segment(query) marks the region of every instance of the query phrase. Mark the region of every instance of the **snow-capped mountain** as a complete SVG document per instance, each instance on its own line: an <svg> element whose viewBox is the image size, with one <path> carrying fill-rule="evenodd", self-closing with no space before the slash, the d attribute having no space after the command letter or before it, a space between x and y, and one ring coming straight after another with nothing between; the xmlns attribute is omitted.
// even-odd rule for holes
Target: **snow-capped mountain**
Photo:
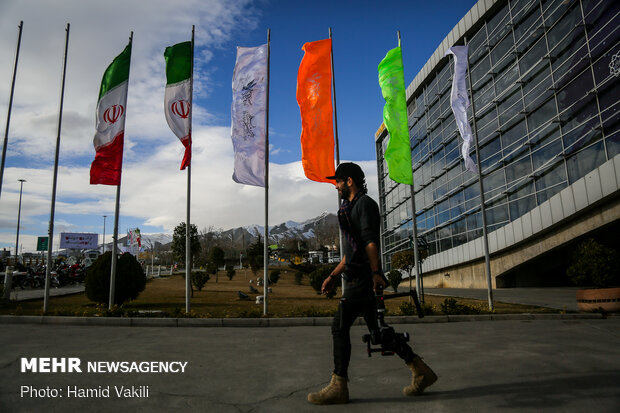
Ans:
<svg viewBox="0 0 620 413"><path fill-rule="evenodd" d="M157 233L155 234L141 234L142 240L142 244L147 246L160 244L165 245L171 242L173 237L172 234L162 233Z"/></svg>
<svg viewBox="0 0 620 413"><path fill-rule="evenodd" d="M320 244L334 243L338 234L338 223L336 214L326 212L316 217L302 222L289 221L269 227L269 244L277 244L288 239L297 239L303 241L316 239ZM264 237L264 226L253 224L245 227L239 227L221 231L214 231L210 236L223 244L248 246L256 241L258 236ZM146 249L157 248L167 248L172 241L174 235L166 233L141 233L142 247ZM119 245L127 245L127 236L119 237ZM109 242L105 244L109 250L112 244Z"/></svg>
<svg viewBox="0 0 620 413"><path fill-rule="evenodd" d="M292 239L309 240L333 231L335 229L337 234L337 218L335 214L324 212L323 214L300 223L293 221L287 221L283 223L269 227L269 233L270 243L278 243L285 239ZM254 224L249 226L236 228L221 232L223 238L233 235L232 242L241 242L245 241L246 245L255 241L259 234L263 238L264 230L264 226ZM245 236L245 240L241 239Z"/></svg>
<svg viewBox="0 0 620 413"><path fill-rule="evenodd" d="M159 248L163 246L166 246L172 242L173 236L172 234L164 233L157 233L151 234L141 233L141 245L144 249ZM125 246L127 243L127 235L119 238L119 245ZM112 246L112 242L106 242L106 250L111 250Z"/></svg>

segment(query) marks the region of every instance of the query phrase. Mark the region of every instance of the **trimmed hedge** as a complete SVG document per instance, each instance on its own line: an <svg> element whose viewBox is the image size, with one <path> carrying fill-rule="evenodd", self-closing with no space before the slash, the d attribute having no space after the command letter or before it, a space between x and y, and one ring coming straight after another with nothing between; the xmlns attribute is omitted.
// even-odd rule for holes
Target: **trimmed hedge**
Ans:
<svg viewBox="0 0 620 413"><path fill-rule="evenodd" d="M118 258L116 271L115 282L114 304L121 305L126 301L136 299L145 288L146 284L146 277L141 266L134 256L128 253L124 253ZM98 257L96 261L88 268L85 281L85 291L88 298L92 301L105 304L109 303L110 283L112 252L106 252Z"/></svg>

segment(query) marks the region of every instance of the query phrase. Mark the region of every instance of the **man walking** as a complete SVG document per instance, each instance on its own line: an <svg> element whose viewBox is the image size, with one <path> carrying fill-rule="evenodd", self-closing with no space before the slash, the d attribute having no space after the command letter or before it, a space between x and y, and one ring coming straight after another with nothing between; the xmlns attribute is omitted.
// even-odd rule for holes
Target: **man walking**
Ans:
<svg viewBox="0 0 620 413"><path fill-rule="evenodd" d="M367 191L364 173L358 165L353 163L341 163L336 170L335 175L327 178L336 180L336 187L342 199L342 204L338 212L338 218L344 241L341 261L322 285L322 293L326 294L332 290L340 279L344 279L344 292L332 325L334 370L329 385L318 392L308 394L308 402L315 404L328 404L347 403L349 399L347 383L348 379L348 369L351 353L350 328L359 315L363 316L370 332L377 329L377 311L373 291L387 286L387 281L381 269L379 251L380 215L377 203L367 195ZM412 383L403 389L404 394L408 396L419 394L438 379L435 373L406 344L396 352L405 362L412 372Z"/></svg>

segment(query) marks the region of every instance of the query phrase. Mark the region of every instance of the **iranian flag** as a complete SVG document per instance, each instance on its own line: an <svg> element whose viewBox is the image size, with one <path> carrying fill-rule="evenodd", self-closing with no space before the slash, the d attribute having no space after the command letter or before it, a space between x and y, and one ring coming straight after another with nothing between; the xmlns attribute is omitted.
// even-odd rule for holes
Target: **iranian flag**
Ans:
<svg viewBox="0 0 620 413"><path fill-rule="evenodd" d="M128 85L131 55L131 41L122 53L118 55L105 71L101 84L96 113L96 131L94 139L94 145L96 152L95 158L91 165L90 174L90 184L120 185L121 178L124 140L124 134Z"/></svg>
<svg viewBox="0 0 620 413"><path fill-rule="evenodd" d="M184 157L180 169L182 170L189 166L191 161L191 124L192 82L192 67L193 51L192 42L188 41L165 48L164 54L166 65L166 74L167 82L165 92L165 99L164 103L166 119L170 128L183 144L185 148Z"/></svg>

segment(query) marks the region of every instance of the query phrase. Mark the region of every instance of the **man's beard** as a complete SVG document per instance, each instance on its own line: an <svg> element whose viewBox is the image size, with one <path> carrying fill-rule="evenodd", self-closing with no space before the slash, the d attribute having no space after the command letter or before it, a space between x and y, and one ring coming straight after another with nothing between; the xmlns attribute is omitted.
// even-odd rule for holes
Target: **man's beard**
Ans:
<svg viewBox="0 0 620 413"><path fill-rule="evenodd" d="M351 193L350 186L349 187L347 183L343 183L345 184L340 188L340 192L341 198L345 199L349 199L350 193Z"/></svg>

